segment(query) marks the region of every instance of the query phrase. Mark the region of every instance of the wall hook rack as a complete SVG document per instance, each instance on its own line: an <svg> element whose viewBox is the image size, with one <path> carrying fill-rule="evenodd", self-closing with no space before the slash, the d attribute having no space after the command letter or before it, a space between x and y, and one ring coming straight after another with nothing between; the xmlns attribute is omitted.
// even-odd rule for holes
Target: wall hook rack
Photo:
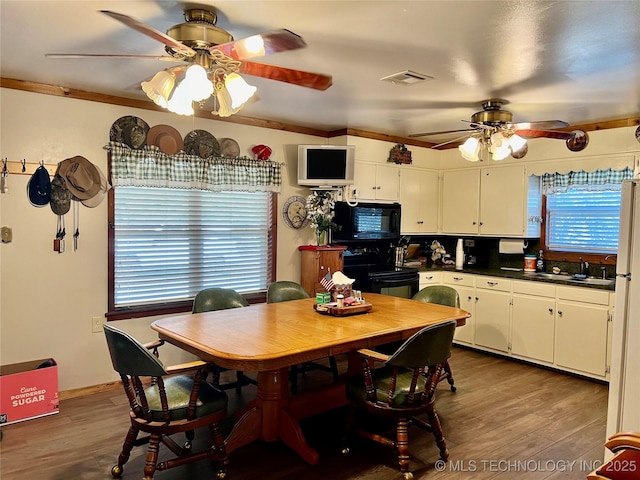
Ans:
<svg viewBox="0 0 640 480"><path fill-rule="evenodd" d="M50 176L54 175L57 168L57 164L45 164L44 160L37 162L28 162L24 159L20 161L9 161L4 158L3 172L7 170L7 174L27 175L32 175L40 165L44 166L47 170Z"/></svg>

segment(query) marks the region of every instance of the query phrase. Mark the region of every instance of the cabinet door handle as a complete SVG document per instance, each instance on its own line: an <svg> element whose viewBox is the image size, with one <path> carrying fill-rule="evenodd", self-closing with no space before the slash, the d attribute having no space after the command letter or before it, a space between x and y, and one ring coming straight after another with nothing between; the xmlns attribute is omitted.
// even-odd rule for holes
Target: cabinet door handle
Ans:
<svg viewBox="0 0 640 480"><path fill-rule="evenodd" d="M419 221L416 223L421 224L425 223L423 222L425 221Z"/></svg>
<svg viewBox="0 0 640 480"><path fill-rule="evenodd" d="M473 220L472 225L476 225L477 223L478 222L474 221Z"/></svg>
<svg viewBox="0 0 640 480"><path fill-rule="evenodd" d="M561 316L562 316L563 312L559 310L558 311L558 315Z"/></svg>
<svg viewBox="0 0 640 480"><path fill-rule="evenodd" d="M432 280L433 278L433 276L429 276L427 277L426 275L425 279L428 280Z"/></svg>
<svg viewBox="0 0 640 480"><path fill-rule="evenodd" d="M473 297L472 296L468 296L468 300L471 301Z"/></svg>
<svg viewBox="0 0 640 480"><path fill-rule="evenodd" d="M550 308L548 310L550 314L553 314L553 310L554 309Z"/></svg>
<svg viewBox="0 0 640 480"><path fill-rule="evenodd" d="M479 225L482 226L483 224L483 222L480 222Z"/></svg>
<svg viewBox="0 0 640 480"><path fill-rule="evenodd" d="M496 286L500 283L498 282L486 281L487 285L492 287L494 286Z"/></svg>
<svg viewBox="0 0 640 480"><path fill-rule="evenodd" d="M463 277L453 277L453 280L456 281L460 281L464 279Z"/></svg>

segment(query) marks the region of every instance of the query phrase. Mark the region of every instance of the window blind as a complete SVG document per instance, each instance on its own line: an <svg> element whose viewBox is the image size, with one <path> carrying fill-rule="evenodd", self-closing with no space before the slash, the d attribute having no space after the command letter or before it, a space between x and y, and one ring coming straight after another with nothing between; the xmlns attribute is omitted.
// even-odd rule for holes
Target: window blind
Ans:
<svg viewBox="0 0 640 480"><path fill-rule="evenodd" d="M621 198L620 184L608 185L606 189L593 189L588 186L570 187L565 191L547 194L547 248L552 250L565 251L576 251L598 253L616 253L618 246L620 206Z"/></svg>
<svg viewBox="0 0 640 480"><path fill-rule="evenodd" d="M211 287L231 288L243 293L252 292L266 289L270 265L270 237L269 232L270 192L224 192L146 187L122 186L114 189L114 306L120 307L175 302L193 298L198 291Z"/></svg>

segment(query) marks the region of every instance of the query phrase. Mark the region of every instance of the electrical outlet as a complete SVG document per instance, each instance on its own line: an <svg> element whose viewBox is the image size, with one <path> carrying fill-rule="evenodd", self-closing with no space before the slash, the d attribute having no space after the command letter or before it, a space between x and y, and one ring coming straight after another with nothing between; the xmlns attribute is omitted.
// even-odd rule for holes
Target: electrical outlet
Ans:
<svg viewBox="0 0 640 480"><path fill-rule="evenodd" d="M92 332L95 333L100 333L104 330L102 326L104 321L104 317L100 316L95 316L91 318Z"/></svg>

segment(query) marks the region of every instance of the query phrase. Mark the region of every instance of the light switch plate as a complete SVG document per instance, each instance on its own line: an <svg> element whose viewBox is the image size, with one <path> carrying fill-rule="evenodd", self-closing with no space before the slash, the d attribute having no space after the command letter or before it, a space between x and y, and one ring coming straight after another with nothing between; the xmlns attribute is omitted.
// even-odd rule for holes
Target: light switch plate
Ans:
<svg viewBox="0 0 640 480"><path fill-rule="evenodd" d="M4 226L0 228L0 235L2 243L10 243L12 240L12 229L9 227Z"/></svg>

